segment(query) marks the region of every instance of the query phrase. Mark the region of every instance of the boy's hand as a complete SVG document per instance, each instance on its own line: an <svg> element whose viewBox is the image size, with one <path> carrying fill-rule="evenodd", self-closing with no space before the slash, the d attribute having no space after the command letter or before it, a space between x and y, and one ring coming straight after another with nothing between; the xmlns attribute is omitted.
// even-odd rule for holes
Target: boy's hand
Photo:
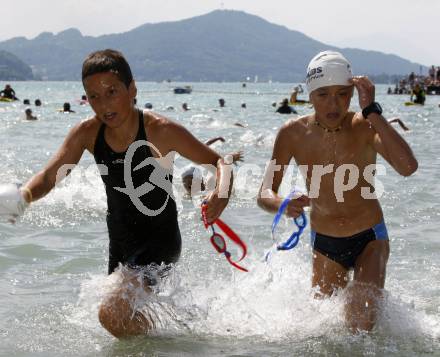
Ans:
<svg viewBox="0 0 440 357"><path fill-rule="evenodd" d="M307 195L302 195L299 197L291 200L288 205L285 212L286 216L294 218L299 217L304 210L304 207L309 206L310 206L310 199Z"/></svg>
<svg viewBox="0 0 440 357"><path fill-rule="evenodd" d="M351 79L351 84L352 82L358 92L359 100L359 104L362 110L369 105L375 101L375 87L373 83L365 76L356 76Z"/></svg>
<svg viewBox="0 0 440 357"><path fill-rule="evenodd" d="M243 151L239 151L232 153L233 158L233 162L235 165L237 161L238 161L242 162L244 157Z"/></svg>
<svg viewBox="0 0 440 357"><path fill-rule="evenodd" d="M212 223L218 218L219 218L223 211L227 205L229 200L229 198L220 198L217 190L214 190L206 199L207 210L206 211L206 216L208 223Z"/></svg>

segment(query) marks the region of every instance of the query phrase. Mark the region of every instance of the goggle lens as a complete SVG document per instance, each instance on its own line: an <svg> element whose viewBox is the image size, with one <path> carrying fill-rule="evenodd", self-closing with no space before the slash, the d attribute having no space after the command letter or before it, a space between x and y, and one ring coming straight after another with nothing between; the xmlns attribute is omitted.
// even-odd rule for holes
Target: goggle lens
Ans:
<svg viewBox="0 0 440 357"><path fill-rule="evenodd" d="M226 250L226 244L224 238L220 235L216 233L211 237L211 242L212 244L219 253L224 253Z"/></svg>

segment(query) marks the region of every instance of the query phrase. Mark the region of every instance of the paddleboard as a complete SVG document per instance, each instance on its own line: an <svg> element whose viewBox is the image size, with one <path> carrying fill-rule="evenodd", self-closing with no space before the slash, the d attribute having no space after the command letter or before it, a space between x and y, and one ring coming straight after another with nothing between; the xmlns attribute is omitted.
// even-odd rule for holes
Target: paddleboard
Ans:
<svg viewBox="0 0 440 357"><path fill-rule="evenodd" d="M311 103L307 101L304 102L289 102L289 105L293 106L304 105L308 105Z"/></svg>
<svg viewBox="0 0 440 357"><path fill-rule="evenodd" d="M407 106L415 106L413 105L418 106L423 106L423 104L411 102L405 102L404 105Z"/></svg>

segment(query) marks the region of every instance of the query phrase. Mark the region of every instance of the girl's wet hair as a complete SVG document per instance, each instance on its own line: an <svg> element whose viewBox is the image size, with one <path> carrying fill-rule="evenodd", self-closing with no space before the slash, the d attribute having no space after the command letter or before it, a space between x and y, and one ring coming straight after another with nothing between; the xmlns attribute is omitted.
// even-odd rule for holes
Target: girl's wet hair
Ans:
<svg viewBox="0 0 440 357"><path fill-rule="evenodd" d="M89 54L83 63L82 70L82 81L89 76L99 73L111 72L118 76L118 77L125 85L128 88L133 79L132 73L128 63L120 51L109 49L97 51Z"/></svg>

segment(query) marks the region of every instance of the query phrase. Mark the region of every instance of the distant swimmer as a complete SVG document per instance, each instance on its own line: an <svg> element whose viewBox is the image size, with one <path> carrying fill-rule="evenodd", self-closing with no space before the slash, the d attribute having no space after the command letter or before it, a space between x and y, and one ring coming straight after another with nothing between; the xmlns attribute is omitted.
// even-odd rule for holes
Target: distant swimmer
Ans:
<svg viewBox="0 0 440 357"><path fill-rule="evenodd" d="M242 102L244 103L241 103L241 107L242 109L246 109L247 107L246 103Z"/></svg>
<svg viewBox="0 0 440 357"><path fill-rule="evenodd" d="M83 95L82 94L81 99L79 102L80 105L88 105L88 100L86 95Z"/></svg>
<svg viewBox="0 0 440 357"><path fill-rule="evenodd" d="M30 105L30 100L28 99L24 99L23 102L24 105Z"/></svg>
<svg viewBox="0 0 440 357"><path fill-rule="evenodd" d="M296 196L289 200L285 214L289 217L300 217L308 205L312 208L310 212L312 257L312 285L316 292L315 298L322 298L336 294L344 288L345 304L345 324L352 332L369 331L374 327L381 304L390 247L388 235L374 181L379 166L375 164L378 153L402 176L410 176L418 169L418 163L408 144L383 116L381 107L375 100L375 86L366 76L353 77L350 63L341 53L326 50L316 55L308 64L306 84L315 113L287 121L280 129L275 140L272 157L261 186L258 201L259 206L270 213L277 213L284 199L278 193L285 172L292 160L297 164L304 176L307 192ZM354 89L357 90L361 112L350 112L349 108ZM354 274L350 276L350 270L354 270Z"/></svg>
<svg viewBox="0 0 440 357"><path fill-rule="evenodd" d="M227 206L232 188L232 167L216 152L196 139L187 129L163 116L152 112L139 110L132 102L138 92L129 65L120 52L108 49L89 54L82 65L82 82L95 116L78 123L70 130L63 143L45 167L20 188L13 184L0 186L0 215L13 220L23 213L29 204L45 196L66 176L70 173L86 151L92 154L100 170L106 193L108 209L106 219L109 236L109 257L108 274L116 274L117 286L105 296L99 308L99 321L111 334L119 338L148 334L153 330L159 316L141 313L146 306L136 306L136 293L140 288L145 294L153 293L150 286L158 284L171 268L170 264L177 262L181 252L181 238L178 221L178 214L172 187L172 171L176 152L196 163L209 165L218 179L212 192L206 197L205 216L207 223L213 224Z"/></svg>
<svg viewBox="0 0 440 357"><path fill-rule="evenodd" d="M388 119L388 123L393 124L391 123L396 123L405 131L409 131L409 129L403 122L400 118L394 118L389 120Z"/></svg>
<svg viewBox="0 0 440 357"><path fill-rule="evenodd" d="M37 120L37 117L32 114L32 110L30 108L26 108L25 112L26 118L26 120Z"/></svg>
<svg viewBox="0 0 440 357"><path fill-rule="evenodd" d="M151 103L147 102L148 103L145 103L144 107L145 109L149 109L149 110L153 109L153 105Z"/></svg>
<svg viewBox="0 0 440 357"><path fill-rule="evenodd" d="M182 106L183 111L188 111L191 109L189 108L187 103L183 103Z"/></svg>
<svg viewBox="0 0 440 357"><path fill-rule="evenodd" d="M71 106L69 102L65 102L63 105L63 108L58 110L59 112L68 113L74 113L76 112L71 109Z"/></svg>
<svg viewBox="0 0 440 357"><path fill-rule="evenodd" d="M35 106L41 106L42 104L41 100L40 99L36 99L34 102Z"/></svg>
<svg viewBox="0 0 440 357"><path fill-rule="evenodd" d="M6 84L4 89L1 91L0 92L0 97L2 97L8 99L14 100L18 100L18 99L14 90L10 85L11 84Z"/></svg>
<svg viewBox="0 0 440 357"><path fill-rule="evenodd" d="M297 98L298 94L301 93L302 93L302 87L300 92L300 87L296 86L298 87L294 87L294 89L291 94L290 99L290 103L291 105L300 104L307 104L311 103L309 101L301 100Z"/></svg>
<svg viewBox="0 0 440 357"><path fill-rule="evenodd" d="M410 101L417 104L424 105L426 98L425 90L423 89L419 83L416 83L413 88L411 94Z"/></svg>
<svg viewBox="0 0 440 357"><path fill-rule="evenodd" d="M221 98L217 101L219 102L219 106L221 107L225 107L225 100L222 98Z"/></svg>
<svg viewBox="0 0 440 357"><path fill-rule="evenodd" d="M206 184L203 179L201 169L191 165L187 167L181 175L183 186L185 190L188 195L193 195L205 190ZM230 161L229 164L235 163L239 161L243 161L243 151L238 151L225 156L225 160ZM208 146L213 144L218 141L225 142L225 139L222 137L217 137L209 140L204 144Z"/></svg>
<svg viewBox="0 0 440 357"><path fill-rule="evenodd" d="M277 108L276 113L283 114L297 114L296 110L290 106L289 107L289 102L287 98L286 98L279 104L281 105Z"/></svg>

